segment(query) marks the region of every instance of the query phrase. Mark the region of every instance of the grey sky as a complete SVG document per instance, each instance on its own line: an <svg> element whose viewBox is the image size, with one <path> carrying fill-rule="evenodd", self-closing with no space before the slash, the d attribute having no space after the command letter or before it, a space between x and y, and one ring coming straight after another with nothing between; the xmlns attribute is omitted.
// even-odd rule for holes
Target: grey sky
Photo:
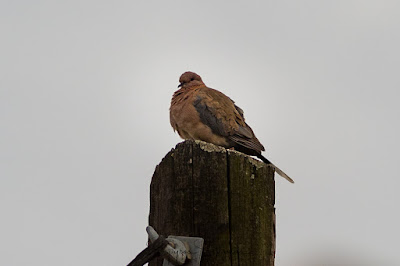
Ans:
<svg viewBox="0 0 400 266"><path fill-rule="evenodd" d="M390 265L399 264L398 243L400 236L398 153L399 148L400 28L400 1L347 0L343 1L198 1L0 1L0 265L125 265L146 246L145 228L149 209L149 185L154 168L168 151L181 141L170 127L168 110L171 96L178 84L179 75L188 70L198 72L208 86L220 90L232 98L244 110L247 121L267 150L266 155L296 180L294 186L278 177L276 182L277 232L277 265Z"/></svg>

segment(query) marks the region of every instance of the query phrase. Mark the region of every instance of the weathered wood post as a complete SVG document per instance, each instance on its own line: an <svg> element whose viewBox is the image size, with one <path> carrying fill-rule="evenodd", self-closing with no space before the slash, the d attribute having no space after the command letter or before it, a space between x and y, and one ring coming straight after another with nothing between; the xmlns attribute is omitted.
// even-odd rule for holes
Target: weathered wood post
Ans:
<svg viewBox="0 0 400 266"><path fill-rule="evenodd" d="M175 149L171 150L157 167L152 178L150 193L150 207L149 224L154 227L156 231L165 236L174 235L200 237L204 238L204 247L201 265L208 266L216 265L221 266L243 265L248 266L257 266L274 265L275 245L275 215L274 202L275 194L274 173L273 169L263 163L243 154L200 141L186 141L177 145ZM150 262L150 266L162 266L162 258Z"/></svg>

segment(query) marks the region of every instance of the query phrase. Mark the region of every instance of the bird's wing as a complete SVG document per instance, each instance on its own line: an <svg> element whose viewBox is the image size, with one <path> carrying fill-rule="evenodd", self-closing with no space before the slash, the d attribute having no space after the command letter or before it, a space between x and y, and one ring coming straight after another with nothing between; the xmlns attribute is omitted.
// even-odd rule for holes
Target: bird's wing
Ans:
<svg viewBox="0 0 400 266"><path fill-rule="evenodd" d="M218 91L210 88L205 87L196 91L194 98L193 105L199 114L201 122L210 127L213 133L224 137L236 146L242 148L252 155L252 153L258 154L265 149L255 136L251 128L246 124L243 113L243 110L237 106L235 104L229 97Z"/></svg>

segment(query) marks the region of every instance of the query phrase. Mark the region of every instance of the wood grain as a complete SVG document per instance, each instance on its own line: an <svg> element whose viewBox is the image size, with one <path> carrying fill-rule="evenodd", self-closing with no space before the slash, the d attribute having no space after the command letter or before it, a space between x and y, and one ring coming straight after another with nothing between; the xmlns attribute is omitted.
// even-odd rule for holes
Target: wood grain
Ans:
<svg viewBox="0 0 400 266"><path fill-rule="evenodd" d="M159 234L201 237L205 239L201 265L209 266L216 265L222 266L243 265L261 266L274 265L275 241L275 216L274 201L275 195L274 172L272 168L259 161L241 153L200 141L186 141L179 144L165 156L161 163L157 166L151 181L150 194L150 208L149 223ZM150 262L150 266L162 266L162 258Z"/></svg>

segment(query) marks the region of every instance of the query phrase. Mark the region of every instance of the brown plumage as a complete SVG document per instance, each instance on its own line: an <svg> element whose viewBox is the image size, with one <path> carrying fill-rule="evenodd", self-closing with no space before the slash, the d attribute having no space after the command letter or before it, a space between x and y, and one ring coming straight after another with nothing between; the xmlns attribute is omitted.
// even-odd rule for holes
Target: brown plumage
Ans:
<svg viewBox="0 0 400 266"><path fill-rule="evenodd" d="M245 121L243 110L235 105L234 101L219 91L209 88L204 84L200 76L192 72L184 72L179 79L181 89L175 92L172 98L170 110L170 121L171 125L183 139L201 140L228 148L233 148L246 154L256 156L266 163L272 165L277 173L291 182L294 183L292 179L262 155L261 152L265 150L263 146L256 137L253 131Z"/></svg>

